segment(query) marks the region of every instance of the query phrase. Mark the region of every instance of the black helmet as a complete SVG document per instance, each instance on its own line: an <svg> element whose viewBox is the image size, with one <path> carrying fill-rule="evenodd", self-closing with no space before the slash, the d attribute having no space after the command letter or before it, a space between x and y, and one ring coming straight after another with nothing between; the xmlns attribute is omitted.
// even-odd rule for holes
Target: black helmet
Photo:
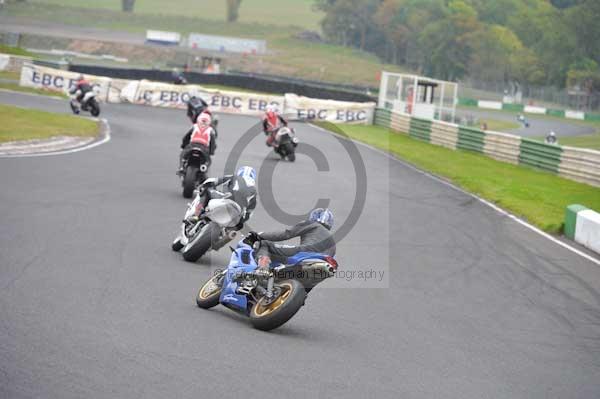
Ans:
<svg viewBox="0 0 600 399"><path fill-rule="evenodd" d="M206 103L201 99L193 95L187 102L187 115L191 122L195 123L197 118L202 112L206 107Z"/></svg>

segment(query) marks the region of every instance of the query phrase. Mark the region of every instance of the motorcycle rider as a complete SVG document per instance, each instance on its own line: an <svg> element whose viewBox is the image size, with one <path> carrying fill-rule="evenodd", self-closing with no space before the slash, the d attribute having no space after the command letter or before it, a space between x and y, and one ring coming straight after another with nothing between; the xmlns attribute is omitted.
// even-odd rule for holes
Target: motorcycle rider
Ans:
<svg viewBox="0 0 600 399"><path fill-rule="evenodd" d="M212 115L208 109L208 105L201 97L192 96L187 102L187 115L191 122L195 123L199 115L203 112L207 112Z"/></svg>
<svg viewBox="0 0 600 399"><path fill-rule="evenodd" d="M72 103L75 99L81 105L84 110L85 108L85 104L82 104L83 99L87 93L93 91L93 87L84 77L81 73L77 78L73 87L68 91L71 96Z"/></svg>
<svg viewBox="0 0 600 399"><path fill-rule="evenodd" d="M179 170L177 172L178 175L183 175L185 172L183 168L184 161L187 157L193 148L201 148L206 153L212 156L216 149L216 134L212 124L211 114L208 112L203 112L197 117L196 122L184 137L183 137L181 145L180 162Z"/></svg>
<svg viewBox="0 0 600 399"><path fill-rule="evenodd" d="M276 133L282 126L288 126L287 120L280 115L276 106L274 105L270 105L266 107L266 111L263 117L263 131L268 137L266 143L267 146L272 146L275 139Z"/></svg>
<svg viewBox="0 0 600 399"><path fill-rule="evenodd" d="M260 240L260 247L257 252L257 258L259 267L266 268L270 265L272 260L282 263L286 263L290 257L300 252L316 252L331 256L334 256L336 251L336 244L330 230L333 226L334 220L333 213L327 208L316 208L310 212L308 219L297 224L283 231L265 232L257 233L251 231L249 235ZM300 245L288 245L276 244L275 242L283 241L291 239L296 237L300 237Z"/></svg>
<svg viewBox="0 0 600 399"><path fill-rule="evenodd" d="M206 207L211 199L216 198L229 198L238 204L242 209L242 217L236 228L239 230L243 228L244 223L248 220L256 206L256 172L253 167L243 166L238 169L234 175L225 175L217 179L207 179L201 186L197 194L203 197L201 208L197 210L196 217L199 217ZM217 190L218 186L223 186L221 189Z"/></svg>

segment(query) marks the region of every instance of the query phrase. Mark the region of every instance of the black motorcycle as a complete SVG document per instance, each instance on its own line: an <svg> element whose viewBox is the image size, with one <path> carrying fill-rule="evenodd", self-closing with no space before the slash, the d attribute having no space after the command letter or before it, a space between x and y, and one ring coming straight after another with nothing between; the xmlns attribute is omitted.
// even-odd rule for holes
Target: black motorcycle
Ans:
<svg viewBox="0 0 600 399"><path fill-rule="evenodd" d="M291 162L295 162L295 149L299 141L295 134L294 130L287 127L280 127L275 134L275 138L273 142L274 151L279 154L282 160L287 158Z"/></svg>
<svg viewBox="0 0 600 399"><path fill-rule="evenodd" d="M193 147L186 158L183 163L183 170L184 172L181 177L183 190L183 198L191 198L195 189L204 181L206 180L206 172L207 172L211 162L208 150L201 147Z"/></svg>

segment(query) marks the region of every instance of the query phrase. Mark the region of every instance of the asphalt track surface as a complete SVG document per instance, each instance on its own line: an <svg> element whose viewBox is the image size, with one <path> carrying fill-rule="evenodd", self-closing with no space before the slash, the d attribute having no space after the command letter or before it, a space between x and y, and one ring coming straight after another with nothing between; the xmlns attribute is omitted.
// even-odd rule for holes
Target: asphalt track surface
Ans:
<svg viewBox="0 0 600 399"><path fill-rule="evenodd" d="M193 300L199 286L214 269L227 263L229 256L227 248L193 265L169 249L185 206L174 174L180 135L188 128L182 111L126 105L103 105L103 115L112 126L112 141L76 154L0 160L0 398L141 398L280 397L363 398L596 398L600 396L600 267L537 234L470 197L364 146L357 147L367 170L367 205L350 234L337 245L341 270L372 269L386 274L384 283L330 279L312 291L305 305L290 322L269 334L252 329L246 319L220 306L208 311L197 308ZM264 180L268 167L275 167L272 184L276 203L287 212L305 213L318 198L330 198L339 224L348 216L355 193L355 176L344 148L331 136L306 125L296 125L299 137L325 154L330 171L317 171L314 161L302 153L294 164L277 162L258 136L242 151L240 164L254 165ZM252 117L222 115L219 146L211 172L221 173L227 154L242 133L257 121ZM67 102L0 92L0 101L66 113ZM280 226L265 209L265 192L259 192L261 200L251 222L258 231ZM372 284L383 288L345 288Z"/></svg>

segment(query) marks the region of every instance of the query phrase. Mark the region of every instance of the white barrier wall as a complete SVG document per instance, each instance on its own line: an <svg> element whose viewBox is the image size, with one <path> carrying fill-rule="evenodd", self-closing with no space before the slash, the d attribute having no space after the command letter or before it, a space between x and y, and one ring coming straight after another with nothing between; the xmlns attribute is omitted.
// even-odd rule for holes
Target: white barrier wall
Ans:
<svg viewBox="0 0 600 399"><path fill-rule="evenodd" d="M20 86L37 88L66 94L75 83L77 78L80 74L78 73L50 68L25 63L21 69ZM108 97L109 86L112 79L104 77L90 75L86 75L86 79L93 85L101 101L106 101Z"/></svg>
<svg viewBox="0 0 600 399"><path fill-rule="evenodd" d="M289 94L285 94L285 114L294 118L315 120L336 123L371 124L374 116L375 102L365 103L358 103L328 100L316 99Z"/></svg>
<svg viewBox="0 0 600 399"><path fill-rule="evenodd" d="M290 93L283 96L231 91L212 90L198 85L178 85L144 80L136 81L109 78L90 75L84 75L94 85L100 100L113 103L126 102L161 107L182 108L191 96L197 96L205 100L213 111L249 115L262 115L268 105L274 105L286 115L300 119L329 121L335 123L350 123L369 124L373 121L375 102L359 103L317 99L302 97ZM20 85L66 93L74 85L79 73L66 71L29 64L25 64L21 71Z"/></svg>

